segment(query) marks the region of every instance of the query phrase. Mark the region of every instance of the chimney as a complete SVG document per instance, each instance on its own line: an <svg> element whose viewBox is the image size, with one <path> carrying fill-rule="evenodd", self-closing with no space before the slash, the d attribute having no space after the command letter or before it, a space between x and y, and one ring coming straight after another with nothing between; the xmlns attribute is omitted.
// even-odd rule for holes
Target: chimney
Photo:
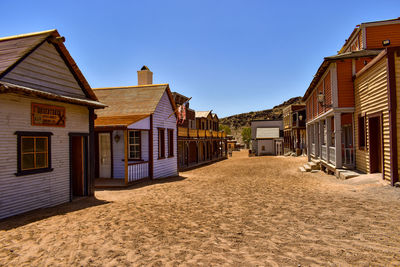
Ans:
<svg viewBox="0 0 400 267"><path fill-rule="evenodd" d="M137 71L138 75L138 85L145 85L152 84L153 82L153 72L150 71L148 67L144 65L141 69L140 71Z"/></svg>

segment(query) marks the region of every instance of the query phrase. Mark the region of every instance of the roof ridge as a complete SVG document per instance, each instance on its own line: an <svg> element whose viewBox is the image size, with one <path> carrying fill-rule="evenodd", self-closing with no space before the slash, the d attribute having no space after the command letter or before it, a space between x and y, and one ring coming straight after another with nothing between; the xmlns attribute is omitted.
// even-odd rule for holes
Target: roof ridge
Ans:
<svg viewBox="0 0 400 267"><path fill-rule="evenodd" d="M144 87L161 86L169 86L168 82L163 84L154 84L144 85L128 86L111 87L106 87L92 88L92 90L105 90L120 89L124 89L137 88Z"/></svg>
<svg viewBox="0 0 400 267"><path fill-rule="evenodd" d="M48 34L58 31L55 29L51 29L53 30L48 30L44 31L36 32L29 33L16 35L3 37L0 37L0 41L4 41L14 39L24 38L33 36L40 35Z"/></svg>

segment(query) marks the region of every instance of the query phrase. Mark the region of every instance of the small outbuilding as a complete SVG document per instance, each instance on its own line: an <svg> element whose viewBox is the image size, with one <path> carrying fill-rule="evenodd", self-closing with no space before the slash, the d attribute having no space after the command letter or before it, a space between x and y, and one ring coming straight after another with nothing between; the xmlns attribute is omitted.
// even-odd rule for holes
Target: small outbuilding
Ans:
<svg viewBox="0 0 400 267"><path fill-rule="evenodd" d="M258 156L263 155L283 155L283 120L255 120L251 122L251 137L252 135L251 143L251 147L252 153Z"/></svg>
<svg viewBox="0 0 400 267"><path fill-rule="evenodd" d="M96 178L103 178L96 181L96 187L112 185L120 185L124 186L147 178L154 179L178 175L177 146L177 118L175 112L176 108L174 100L168 84L152 84L152 73L145 65L138 73L138 86L102 88L96 88L95 92L99 99L109 107L96 112L97 117L95 121L96 141L96 150L95 164Z"/></svg>
<svg viewBox="0 0 400 267"><path fill-rule="evenodd" d="M53 206L70 201L75 196L83 196L94 195L94 167L93 163L94 141L94 109L106 107L97 101L97 99L91 88L64 45L64 38L55 30L0 38L0 176L0 219L36 209Z"/></svg>

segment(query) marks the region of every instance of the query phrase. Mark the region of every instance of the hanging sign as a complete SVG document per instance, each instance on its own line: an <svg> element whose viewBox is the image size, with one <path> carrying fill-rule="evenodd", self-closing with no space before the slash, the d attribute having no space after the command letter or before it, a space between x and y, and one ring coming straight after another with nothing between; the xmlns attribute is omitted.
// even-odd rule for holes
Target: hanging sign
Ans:
<svg viewBox="0 0 400 267"><path fill-rule="evenodd" d="M34 126L46 126L65 127L66 115L65 107L55 106L36 103L32 103L31 108L31 125Z"/></svg>

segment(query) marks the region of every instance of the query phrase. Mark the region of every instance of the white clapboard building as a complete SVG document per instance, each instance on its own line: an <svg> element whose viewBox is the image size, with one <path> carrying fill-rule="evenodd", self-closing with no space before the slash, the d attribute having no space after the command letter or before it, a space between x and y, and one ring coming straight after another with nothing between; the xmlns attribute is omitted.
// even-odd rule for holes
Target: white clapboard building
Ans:
<svg viewBox="0 0 400 267"><path fill-rule="evenodd" d="M251 123L251 149L254 154L258 156L265 155L283 155L283 120L252 120Z"/></svg>
<svg viewBox="0 0 400 267"><path fill-rule="evenodd" d="M175 108L175 103L168 84L152 84L152 72L145 65L138 73L138 86L102 88L94 88L95 92L100 101L109 106L105 109L96 111L97 118L95 122L96 142L96 179L96 187L125 186L147 178L153 179L174 176L178 176L177 159L177 136Z"/></svg>
<svg viewBox="0 0 400 267"><path fill-rule="evenodd" d="M100 103L64 45L64 38L55 30L43 32L0 38L0 219L35 209L57 205L72 200L73 196L93 195L94 187L94 166L91 162L94 150L94 109L106 107Z"/></svg>

